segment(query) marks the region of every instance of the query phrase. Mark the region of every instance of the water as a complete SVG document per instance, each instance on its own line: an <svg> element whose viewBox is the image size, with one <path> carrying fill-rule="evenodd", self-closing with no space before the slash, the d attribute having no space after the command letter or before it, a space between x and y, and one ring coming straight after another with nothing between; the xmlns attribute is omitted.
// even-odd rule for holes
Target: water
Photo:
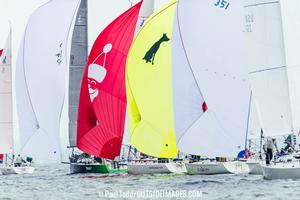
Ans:
<svg viewBox="0 0 300 200"><path fill-rule="evenodd" d="M103 192L107 191L112 193L120 191L141 191L146 190L153 191L157 190L180 191L198 191L198 198L189 198L192 199L241 199L245 200L250 199L290 199L300 199L300 181L290 180L264 180L260 175L216 175L212 176L188 175L150 175L136 176L124 174L120 175L81 174L73 175L68 175L69 170L68 165L55 164L49 165L38 165L34 174L26 175L16 175L0 176L0 199L28 199L32 200L37 199L45 200L76 199L86 200L93 199L110 199L98 196ZM155 198L158 199L189 199L187 198ZM199 195L201 191L201 198Z"/></svg>

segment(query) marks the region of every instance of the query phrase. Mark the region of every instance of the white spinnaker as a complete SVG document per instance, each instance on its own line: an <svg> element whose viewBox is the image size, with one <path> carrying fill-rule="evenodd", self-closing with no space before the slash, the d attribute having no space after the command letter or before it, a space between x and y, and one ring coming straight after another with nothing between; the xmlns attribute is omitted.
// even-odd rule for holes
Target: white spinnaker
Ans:
<svg viewBox="0 0 300 200"><path fill-rule="evenodd" d="M65 92L64 90L67 65L68 52L66 52L68 38L72 22L81 0L51 0L36 10L29 19L24 35L24 39L19 54L16 74L17 78L16 90L22 150L23 154L33 156L35 159L60 160L60 118L63 105Z"/></svg>
<svg viewBox="0 0 300 200"><path fill-rule="evenodd" d="M7 39L6 44L0 57L0 153L11 153L13 149L13 125L12 94L12 78L11 57L11 30Z"/></svg>
<svg viewBox="0 0 300 200"><path fill-rule="evenodd" d="M189 0L187 1L179 0L172 41L173 45L173 88L175 121L175 125L178 147L182 152L199 155L205 155L210 157L219 156L226 156L235 157L239 151L245 149L246 134L249 115L250 101L250 88L247 72L244 61L245 60L243 26L243 7L240 0L232 0L228 6L217 5L219 1L203 0ZM206 103L208 110L203 113L202 108L203 98ZM190 73L187 77L188 70L183 71L183 64L186 68L190 68ZM181 50L180 45L183 45L185 53ZM192 78L196 80L193 84ZM179 26L179 32L176 30ZM187 89L179 88L183 87Z"/></svg>
<svg viewBox="0 0 300 200"><path fill-rule="evenodd" d="M137 23L135 34L135 36L145 23L146 20L151 16L154 11L154 0L144 0L141 7L138 18ZM122 145L130 145L130 139L129 122L129 117L126 113L125 127L124 132ZM123 153L124 155L124 152Z"/></svg>
<svg viewBox="0 0 300 200"><path fill-rule="evenodd" d="M247 63L249 71L251 83L258 110L263 128L264 136L269 136L289 134L293 132L292 118L287 75L282 29L282 25L280 7L279 1L263 0L245 0L245 14L246 26L245 32L247 39Z"/></svg>

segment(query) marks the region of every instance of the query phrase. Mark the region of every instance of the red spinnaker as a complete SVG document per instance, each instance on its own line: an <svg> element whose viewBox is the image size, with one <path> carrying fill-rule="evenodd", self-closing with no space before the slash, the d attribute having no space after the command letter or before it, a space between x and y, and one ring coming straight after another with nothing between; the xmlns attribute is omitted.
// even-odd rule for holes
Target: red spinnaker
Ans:
<svg viewBox="0 0 300 200"><path fill-rule="evenodd" d="M3 50L4 49L0 49L0 57L1 57Z"/></svg>
<svg viewBox="0 0 300 200"><path fill-rule="evenodd" d="M121 148L124 130L126 111L125 65L128 52L133 39L139 12L142 2L141 1L121 15L105 28L95 41L89 56L82 81L78 114L77 141L77 147L84 152L95 156L113 160L115 157L119 156Z"/></svg>

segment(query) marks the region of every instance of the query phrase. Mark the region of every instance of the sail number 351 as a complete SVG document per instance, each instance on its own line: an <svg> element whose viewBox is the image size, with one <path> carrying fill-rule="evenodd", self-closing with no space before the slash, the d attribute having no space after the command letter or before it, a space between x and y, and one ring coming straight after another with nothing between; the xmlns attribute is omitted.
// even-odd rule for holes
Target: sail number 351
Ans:
<svg viewBox="0 0 300 200"><path fill-rule="evenodd" d="M227 10L230 4L229 1L225 0L219 0L214 4L216 7L223 8L226 10Z"/></svg>

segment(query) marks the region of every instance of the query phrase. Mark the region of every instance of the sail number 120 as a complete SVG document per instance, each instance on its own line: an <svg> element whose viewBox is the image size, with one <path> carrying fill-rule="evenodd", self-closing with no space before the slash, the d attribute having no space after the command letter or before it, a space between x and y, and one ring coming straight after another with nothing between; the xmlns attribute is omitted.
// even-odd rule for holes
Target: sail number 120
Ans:
<svg viewBox="0 0 300 200"><path fill-rule="evenodd" d="M228 1L224 0L219 0L214 4L216 7L225 8L223 9L227 10L230 4Z"/></svg>

